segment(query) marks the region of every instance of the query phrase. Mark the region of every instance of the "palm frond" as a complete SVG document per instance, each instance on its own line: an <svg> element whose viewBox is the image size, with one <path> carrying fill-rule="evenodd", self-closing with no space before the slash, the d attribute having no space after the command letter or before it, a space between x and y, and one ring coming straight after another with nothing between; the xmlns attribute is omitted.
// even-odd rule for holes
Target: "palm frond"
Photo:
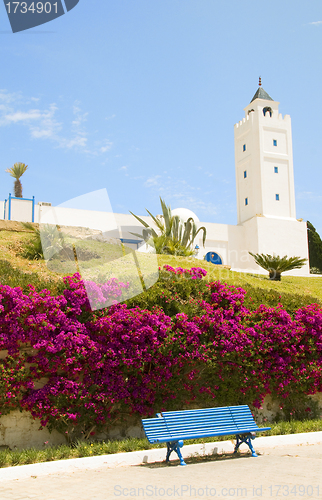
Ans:
<svg viewBox="0 0 322 500"><path fill-rule="evenodd" d="M24 174L28 167L28 166L23 163L19 162L18 162L14 164L13 167L6 169L7 174L8 173L17 180L19 180L22 175Z"/></svg>

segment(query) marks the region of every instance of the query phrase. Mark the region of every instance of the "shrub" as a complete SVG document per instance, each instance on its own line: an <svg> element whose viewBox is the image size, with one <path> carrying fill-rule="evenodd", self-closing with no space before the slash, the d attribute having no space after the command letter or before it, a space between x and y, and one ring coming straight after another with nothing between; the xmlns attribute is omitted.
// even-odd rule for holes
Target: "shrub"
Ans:
<svg viewBox="0 0 322 500"><path fill-rule="evenodd" d="M130 308L138 306L138 307L152 311L156 308L161 308L164 313L172 318L180 313L184 313L191 317L198 313L198 305L193 301L207 290L207 284L202 278L206 276L207 272L200 268L194 268L186 270L179 267L175 269L170 266L166 265L161 269L159 267L159 280L154 286L137 296L126 301L127 306Z"/></svg>
<svg viewBox="0 0 322 500"><path fill-rule="evenodd" d="M25 228L32 232L31 238L24 244L21 254L24 258L33 260L37 260L44 259L40 233L40 229L34 225L30 223L21 223Z"/></svg>
<svg viewBox="0 0 322 500"><path fill-rule="evenodd" d="M291 315L280 305L276 307L260 306L253 311L245 307L245 290L218 282L208 283L203 280L205 272L198 268L187 270L167 267L160 273L169 279L162 282L168 293L180 290L184 306L190 314L181 312L171 317L158 305L150 310L118 304L94 314L91 310L83 283L79 275L65 278L65 289L61 295L55 297L48 291L38 292L31 286L27 295L22 290L5 285L0 285L0 349L8 349L8 356L1 362L0 411L4 412L16 407L29 410L32 416L41 420L41 425L58 430L70 440L89 438L96 432L131 415L146 416L165 410L246 403L259 408L268 392L283 402L286 414L291 418L297 401L305 401L307 395L322 391L322 309L317 303L301 307ZM114 284L107 289L113 301L118 293ZM48 382L40 389L35 389L35 382L48 377ZM151 306L153 297L148 295L142 298ZM171 313L171 302L165 301ZM124 288L120 282L119 293Z"/></svg>
<svg viewBox="0 0 322 500"><path fill-rule="evenodd" d="M288 256L281 257L277 255L263 254L254 254L251 252L248 254L252 255L256 263L261 267L269 272L269 279L276 281L281 281L281 274L284 272L300 268L304 265L307 260L306 258L294 257L286 257Z"/></svg>

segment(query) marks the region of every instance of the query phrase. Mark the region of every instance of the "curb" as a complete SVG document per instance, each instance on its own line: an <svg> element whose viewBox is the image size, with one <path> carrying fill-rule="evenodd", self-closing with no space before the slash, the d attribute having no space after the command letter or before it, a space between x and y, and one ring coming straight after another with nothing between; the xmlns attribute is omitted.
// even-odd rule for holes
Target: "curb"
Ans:
<svg viewBox="0 0 322 500"><path fill-rule="evenodd" d="M3 468L0 469L0 481L24 479L34 476L44 476L56 473L61 473L100 468L98 467L113 468L123 466L129 466L140 465L146 463L161 462L165 460L166 452L166 448L160 449L145 450L107 455L63 460ZM303 433L287 435L260 437L255 439L254 444L254 448L258 450L262 448L273 448L278 446L295 445L305 445L322 444L322 431L317 432ZM188 445L182 448L182 454L185 459L194 455L206 455L226 453L232 453L234 449L233 441L222 441L218 442ZM173 461L177 458L173 453ZM243 444L244 449L248 448Z"/></svg>

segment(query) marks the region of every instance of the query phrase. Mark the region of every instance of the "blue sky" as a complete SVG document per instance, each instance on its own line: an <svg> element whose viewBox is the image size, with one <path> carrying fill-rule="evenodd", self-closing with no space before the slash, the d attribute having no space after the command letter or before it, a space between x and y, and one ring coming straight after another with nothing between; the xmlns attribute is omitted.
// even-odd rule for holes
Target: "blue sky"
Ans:
<svg viewBox="0 0 322 500"><path fill-rule="evenodd" d="M261 74L263 87L280 105L280 113L292 115L293 147L297 216L311 221L322 236L321 202L322 76L322 8L320 0L307 2L271 0L265 4L250 0L221 2L214 0L80 0L79 4L67 14L45 25L12 35L4 6L0 4L0 56L1 60L0 101L0 139L1 145L0 200L4 200L13 189L13 178L4 170L20 160L30 166L22 178L24 196L56 205L89 192L106 187L114 212L145 214L145 206L153 213L160 213L159 195L173 208L184 206L194 211L202 221L237 224L234 155L234 124L244 117L243 108L249 103L258 87L258 78Z"/></svg>

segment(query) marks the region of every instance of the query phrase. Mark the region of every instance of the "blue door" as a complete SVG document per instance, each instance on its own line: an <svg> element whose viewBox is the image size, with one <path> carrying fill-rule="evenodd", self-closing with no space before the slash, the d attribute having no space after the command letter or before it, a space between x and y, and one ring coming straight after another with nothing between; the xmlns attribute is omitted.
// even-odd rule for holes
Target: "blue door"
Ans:
<svg viewBox="0 0 322 500"><path fill-rule="evenodd" d="M215 252L208 252L205 257L205 260L212 263L216 265L222 265L222 260L220 256Z"/></svg>

